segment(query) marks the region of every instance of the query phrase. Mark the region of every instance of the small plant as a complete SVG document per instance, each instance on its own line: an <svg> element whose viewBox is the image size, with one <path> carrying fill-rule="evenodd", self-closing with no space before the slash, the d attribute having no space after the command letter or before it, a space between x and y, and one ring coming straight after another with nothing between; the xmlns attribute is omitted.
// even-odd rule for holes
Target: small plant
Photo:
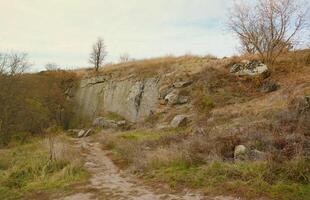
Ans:
<svg viewBox="0 0 310 200"><path fill-rule="evenodd" d="M204 95L206 96L202 96L199 101L198 104L198 105L201 110L201 111L205 112L209 112L211 109L215 107L215 104L213 100L210 96Z"/></svg>

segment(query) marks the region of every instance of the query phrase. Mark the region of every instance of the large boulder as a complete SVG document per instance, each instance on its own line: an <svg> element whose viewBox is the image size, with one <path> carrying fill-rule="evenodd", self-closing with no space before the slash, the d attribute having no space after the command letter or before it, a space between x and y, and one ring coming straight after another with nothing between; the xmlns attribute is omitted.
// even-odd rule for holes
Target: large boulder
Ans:
<svg viewBox="0 0 310 200"><path fill-rule="evenodd" d="M110 120L103 117L99 117L99 118L94 119L93 124L94 127L105 128L122 128L126 125L126 121L124 120L117 121L113 120Z"/></svg>
<svg viewBox="0 0 310 200"><path fill-rule="evenodd" d="M269 71L267 65L266 65L259 61L253 61L245 60L240 63L235 64L231 67L230 72L236 75L242 76L247 75L252 76L261 75L265 77L268 77L269 75Z"/></svg>
<svg viewBox="0 0 310 200"><path fill-rule="evenodd" d="M188 122L188 116L184 115L178 115L174 117L170 124L172 128L176 128L184 126L186 126Z"/></svg>
<svg viewBox="0 0 310 200"><path fill-rule="evenodd" d="M247 149L244 145L239 145L235 147L234 152L234 159L237 160L245 160L247 157L248 150Z"/></svg>
<svg viewBox="0 0 310 200"><path fill-rule="evenodd" d="M167 104L172 105L185 104L189 102L189 97L185 96L179 95L179 92L177 90L173 90L173 91L166 95L164 99Z"/></svg>

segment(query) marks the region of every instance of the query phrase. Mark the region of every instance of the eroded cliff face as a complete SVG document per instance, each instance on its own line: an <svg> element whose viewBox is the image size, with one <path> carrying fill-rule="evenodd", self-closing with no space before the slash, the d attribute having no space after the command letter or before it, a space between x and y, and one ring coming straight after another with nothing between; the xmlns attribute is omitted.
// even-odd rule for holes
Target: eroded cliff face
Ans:
<svg viewBox="0 0 310 200"><path fill-rule="evenodd" d="M89 120L91 120L108 112L116 113L122 116L128 121L135 122L143 121L148 116L149 116L156 107L159 94L158 90L159 86L160 78L158 77L139 78L135 76L131 76L123 78L113 78L107 75L100 76L92 77L82 79L76 93L75 98L78 115Z"/></svg>

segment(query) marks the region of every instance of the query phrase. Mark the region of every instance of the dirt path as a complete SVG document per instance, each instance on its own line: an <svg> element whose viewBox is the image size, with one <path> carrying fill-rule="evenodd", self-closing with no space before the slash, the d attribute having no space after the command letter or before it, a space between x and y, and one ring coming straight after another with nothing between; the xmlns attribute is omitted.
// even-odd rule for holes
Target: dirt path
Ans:
<svg viewBox="0 0 310 200"><path fill-rule="evenodd" d="M107 151L102 150L101 146L99 142L93 142L88 138L84 138L77 141L77 144L84 148L88 150L84 155L86 159L85 167L89 170L91 177L88 185L84 186L82 192L76 193L69 196L63 197L57 199L68 200L205 200L236 200L232 198L222 197L209 198L203 197L199 194L195 194L187 193L183 195L165 194L157 194L150 189L145 186L141 185L137 179L119 170L117 166L109 159L107 155Z"/></svg>

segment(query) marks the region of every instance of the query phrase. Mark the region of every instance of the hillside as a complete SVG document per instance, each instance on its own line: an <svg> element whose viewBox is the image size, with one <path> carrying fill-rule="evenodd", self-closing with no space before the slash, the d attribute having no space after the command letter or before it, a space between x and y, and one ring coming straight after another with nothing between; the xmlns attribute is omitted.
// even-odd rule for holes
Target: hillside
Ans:
<svg viewBox="0 0 310 200"><path fill-rule="evenodd" d="M268 67L268 74L240 76L230 72L232 67L246 59L256 61L256 57L237 57L218 59L210 56L204 57L187 56L162 58L125 63L105 67L97 74L85 73L73 98L76 103L77 117L74 122L82 127L93 123L97 126L103 127L103 133L97 136L102 142L104 147L112 150L112 159L121 166L137 173L150 184L166 183L171 189L198 188L211 195L226 194L250 199L261 197L279 199L306 199L309 194L309 169L310 104L309 100L310 90L310 50L287 53L279 58L275 64ZM119 124L126 120L126 127Z"/></svg>
<svg viewBox="0 0 310 200"><path fill-rule="evenodd" d="M31 74L21 74L12 83L10 79L0 79L4 84L11 85L11 90L4 90L0 93L2 100L8 102L1 107L5 111L5 106L15 112L9 112L0 119L6 119L2 126L9 134L0 134L0 199L81 199L86 200L95 198L102 199L204 199L224 200L247 199L273 199L306 200L310 195L310 164L309 160L310 144L310 49L283 54L273 65L264 65L254 56L233 57L220 59L212 56L201 57L188 55L180 57L167 57L128 62L106 66L98 72L88 69L67 71L61 70L54 70Z"/></svg>

